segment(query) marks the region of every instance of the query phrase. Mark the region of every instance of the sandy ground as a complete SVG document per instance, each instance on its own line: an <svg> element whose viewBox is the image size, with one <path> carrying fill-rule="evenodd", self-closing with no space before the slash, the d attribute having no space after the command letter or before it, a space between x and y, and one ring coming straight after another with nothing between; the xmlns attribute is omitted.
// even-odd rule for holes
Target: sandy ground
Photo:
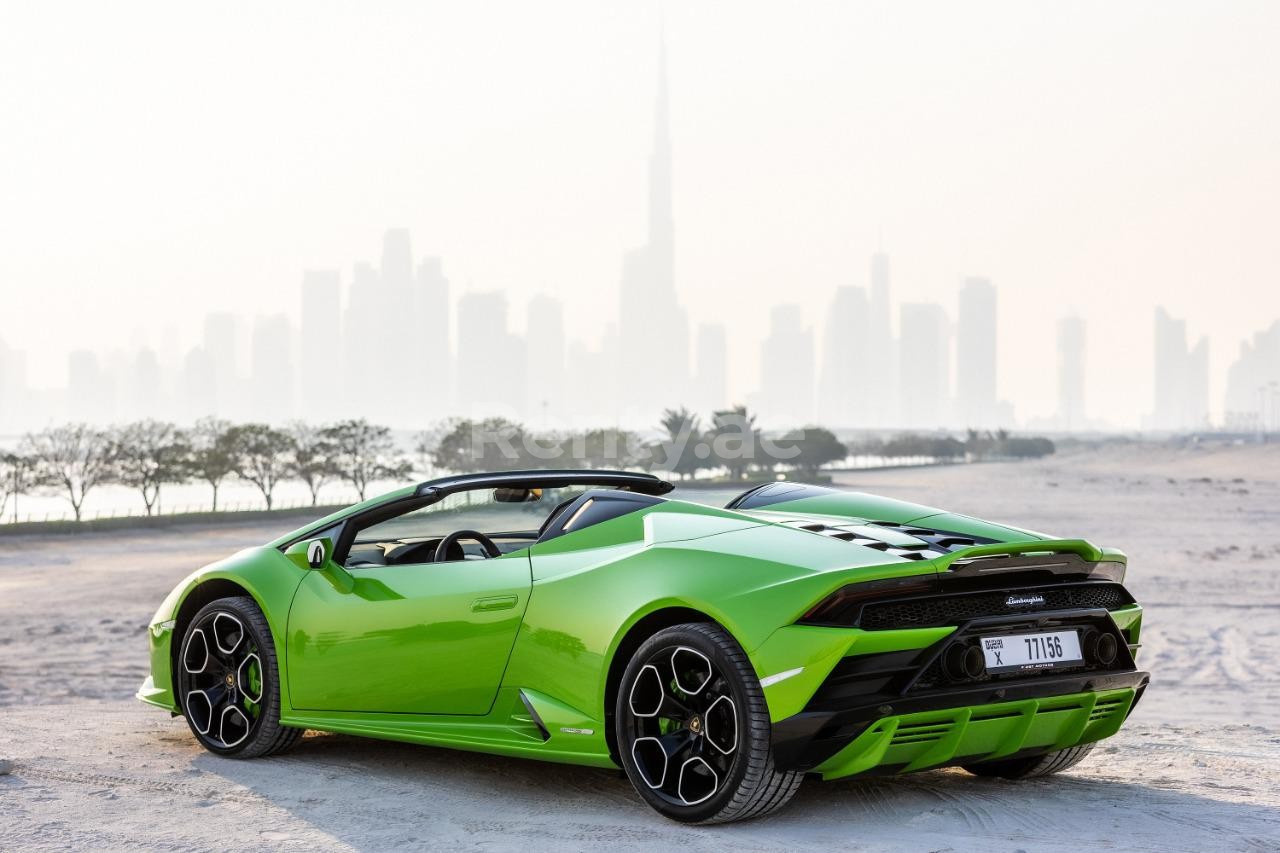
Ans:
<svg viewBox="0 0 1280 853"><path fill-rule="evenodd" d="M183 722L131 699L146 670L144 626L162 595L191 568L274 533L262 525L73 537L0 539L0 760L0 849L111 848L383 849L404 847L507 850L613 848L755 849L988 850L1095 848L1155 850L1280 850L1280 447L1187 451L1116 448L1031 463L863 473L847 478L854 487L1125 548L1131 556L1129 585L1148 608L1141 664L1155 673L1152 687L1126 728L1068 774L1032 784L982 780L952 769L887 780L805 784L791 807L770 819L726 827L689 829L664 821L639 802L621 774L327 735L311 735L285 757L246 762L216 758L198 748Z"/></svg>

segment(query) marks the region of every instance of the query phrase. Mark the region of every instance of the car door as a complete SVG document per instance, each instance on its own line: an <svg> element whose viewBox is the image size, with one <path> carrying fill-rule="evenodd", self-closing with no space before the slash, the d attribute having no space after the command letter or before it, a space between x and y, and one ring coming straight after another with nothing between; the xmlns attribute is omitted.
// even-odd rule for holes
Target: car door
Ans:
<svg viewBox="0 0 1280 853"><path fill-rule="evenodd" d="M299 710L475 715L487 714L495 698L528 601L531 585L531 566L527 547L498 557L381 566L332 564L308 573L298 588L291 608L286 645L291 705Z"/></svg>

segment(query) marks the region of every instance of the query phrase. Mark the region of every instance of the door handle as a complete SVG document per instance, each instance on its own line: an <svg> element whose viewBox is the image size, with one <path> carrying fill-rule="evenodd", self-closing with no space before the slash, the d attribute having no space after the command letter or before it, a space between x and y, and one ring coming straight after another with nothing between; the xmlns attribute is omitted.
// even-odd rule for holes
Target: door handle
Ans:
<svg viewBox="0 0 1280 853"><path fill-rule="evenodd" d="M512 609L518 604L518 596L513 594L507 595L487 597L475 600L470 608L474 612L491 612Z"/></svg>

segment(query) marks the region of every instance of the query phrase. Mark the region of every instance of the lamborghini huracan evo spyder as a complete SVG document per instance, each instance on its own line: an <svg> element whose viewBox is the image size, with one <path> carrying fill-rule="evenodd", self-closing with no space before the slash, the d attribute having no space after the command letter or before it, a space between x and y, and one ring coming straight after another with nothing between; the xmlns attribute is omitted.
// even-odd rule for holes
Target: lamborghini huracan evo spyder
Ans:
<svg viewBox="0 0 1280 853"><path fill-rule="evenodd" d="M663 815L683 822L721 822L763 815L787 803L806 774L829 779L957 765L981 776L1034 777L1071 767L1120 727L1149 681L1135 666L1142 612L1124 586L1125 556L1078 539L1063 540L896 500L788 482L768 483L737 496L723 509L663 497L673 486L647 474L594 471L529 471L437 478L357 505L192 573L163 601L150 626L151 671L137 697L185 717L200 744L218 755L247 758L279 752L313 729L609 768L621 766L641 796Z"/></svg>

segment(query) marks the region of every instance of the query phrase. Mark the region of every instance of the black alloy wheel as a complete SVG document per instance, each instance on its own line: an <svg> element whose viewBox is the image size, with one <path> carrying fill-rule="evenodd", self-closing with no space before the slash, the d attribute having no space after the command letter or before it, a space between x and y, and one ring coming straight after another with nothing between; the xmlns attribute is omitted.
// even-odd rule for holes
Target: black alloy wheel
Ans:
<svg viewBox="0 0 1280 853"><path fill-rule="evenodd" d="M244 596L215 600L200 610L188 625L176 661L178 701L192 732L203 746L215 754L248 758L276 752L293 745L304 731L279 725L280 696L277 681L278 666L268 624L253 599Z"/></svg>
<svg viewBox="0 0 1280 853"><path fill-rule="evenodd" d="M692 623L663 630L644 643L631 660L621 682L615 716L619 752L624 768L640 795L663 815L682 822L715 823L754 817L781 807L795 794L802 774L775 770L772 760L769 717L760 684L745 654L729 634L716 625Z"/></svg>

